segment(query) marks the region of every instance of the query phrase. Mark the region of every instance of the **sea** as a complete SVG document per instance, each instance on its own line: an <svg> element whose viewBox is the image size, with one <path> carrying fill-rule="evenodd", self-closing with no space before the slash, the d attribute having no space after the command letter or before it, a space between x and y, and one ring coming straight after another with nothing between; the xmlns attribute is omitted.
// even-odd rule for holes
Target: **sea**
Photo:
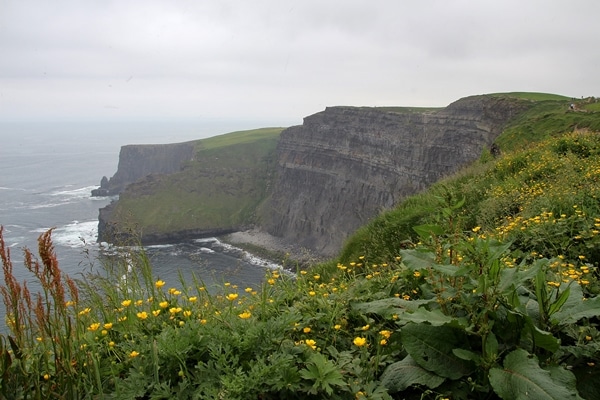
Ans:
<svg viewBox="0 0 600 400"><path fill-rule="evenodd" d="M117 170L120 147L129 144L145 144L174 143L200 139L238 130L249 129L262 125L249 126L249 122L201 121L120 121L116 122L94 121L22 121L0 122L0 224L4 229L4 240L10 252L14 274L20 282L26 282L32 292L39 288L23 262L23 249L27 248L37 254L37 238L52 227L52 237L61 270L73 278L79 279L90 273L102 273L102 259L131 250L102 246L97 241L98 211L115 198L91 197L91 190L98 187L102 176L111 177ZM209 288L221 286L227 282L242 289L260 286L267 270L280 267L224 243L216 238L199 238L181 243L167 243L141 248L149 258L154 276L165 281L169 287L181 288L182 282L191 282L194 275ZM0 303L0 334L6 331L4 306ZM0 283L4 286L4 275Z"/></svg>

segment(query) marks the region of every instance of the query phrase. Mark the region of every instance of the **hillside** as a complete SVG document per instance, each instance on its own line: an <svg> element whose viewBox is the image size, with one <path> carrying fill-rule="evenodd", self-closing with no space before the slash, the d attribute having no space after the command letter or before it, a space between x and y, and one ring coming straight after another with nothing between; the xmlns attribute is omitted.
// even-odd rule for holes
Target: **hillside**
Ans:
<svg viewBox="0 0 600 400"><path fill-rule="evenodd" d="M286 245L324 257L332 257L339 251L348 235L384 210L392 207L405 197L419 191L477 159L483 149L490 147L505 125L538 103L524 96L481 95L461 99L442 109L402 107L331 107L305 118L302 125L288 128L271 137L259 131L220 135L221 146L193 151L191 159L172 145L146 147L125 146L121 153L118 172L108 182L109 191L113 182L129 184L120 192L120 199L100 212L99 237L100 241L114 241L118 233L139 238L144 243L175 241L242 230L252 227L271 235ZM160 169L178 165L181 171L161 174ZM143 171L142 165L147 165L148 178L136 179ZM569 106L562 100L550 100L562 103L563 110ZM175 159L164 158L170 152ZM212 138L197 143L210 143Z"/></svg>
<svg viewBox="0 0 600 400"><path fill-rule="evenodd" d="M279 135L283 128L265 128L256 130L236 132L187 143L193 147L191 158L183 163L178 171L166 174L155 173L133 181L121 193L118 201L100 210L99 240L124 240L127 236L138 240L141 236L146 244L180 240L193 236L212 236L243 228L256 222L256 210L265 199L272 180L272 171L274 167L274 151ZM130 158L126 155L123 159L132 164L137 160L141 163L144 158L157 159L151 155ZM126 173L120 168L115 176ZM170 145L156 145L152 148L159 148ZM158 159L155 164L161 165L162 160Z"/></svg>
<svg viewBox="0 0 600 400"><path fill-rule="evenodd" d="M600 117L586 102L592 109L568 114L555 103L538 104L543 111L519 122L533 132L510 126L496 141L507 144L496 158L484 150L478 160L377 216L348 239L339 257L291 275L280 271L269 271L260 290L223 285L221 293L211 294L200 281L186 282L181 289L155 278L144 254L133 253L127 263L106 267L106 276L95 276L77 285L60 274L48 232L39 239L43 267L26 257L46 291L56 307L33 307L28 293L11 278L11 267L0 231L0 251L7 283L2 292L8 307L10 340L0 340L0 395L12 398L61 396L66 398L343 399L477 400L526 398L535 400L600 399L600 132L591 128ZM506 140L505 135L520 139L516 145ZM565 121L577 124L564 132ZM127 285L114 285L127 275Z"/></svg>

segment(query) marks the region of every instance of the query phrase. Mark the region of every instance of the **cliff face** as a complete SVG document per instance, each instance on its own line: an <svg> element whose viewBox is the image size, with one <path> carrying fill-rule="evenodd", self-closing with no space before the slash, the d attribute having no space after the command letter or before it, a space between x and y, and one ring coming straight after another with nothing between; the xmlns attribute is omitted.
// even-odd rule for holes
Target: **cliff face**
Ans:
<svg viewBox="0 0 600 400"><path fill-rule="evenodd" d="M264 226L269 233L325 256L332 256L340 249L346 237L383 210L391 207L404 197L424 189L436 181L478 158L484 147L491 145L506 123L528 107L528 103L486 96L474 96L457 101L441 111L422 113L400 113L373 108L333 107L305 118L302 125L283 130L277 149L278 171L271 199L270 212Z"/></svg>
<svg viewBox="0 0 600 400"><path fill-rule="evenodd" d="M120 150L118 168L114 176L109 179L105 177L101 180L100 188L92 191L92 196L110 196L118 194L124 190L126 186L139 180L151 174L170 174L179 171L185 163L193 159L194 151L194 142L182 142L184 143L149 145L130 145L122 146Z"/></svg>

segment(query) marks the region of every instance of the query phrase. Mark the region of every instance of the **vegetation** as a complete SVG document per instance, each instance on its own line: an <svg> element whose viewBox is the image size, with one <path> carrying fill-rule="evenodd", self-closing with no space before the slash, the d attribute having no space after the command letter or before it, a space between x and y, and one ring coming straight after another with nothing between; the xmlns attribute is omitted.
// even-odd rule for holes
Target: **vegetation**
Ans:
<svg viewBox="0 0 600 400"><path fill-rule="evenodd" d="M0 395L8 398L229 399L497 399L600 399L600 200L600 134L581 129L563 133L541 133L526 146L505 147L497 160L485 153L479 162L378 217L350 238L339 258L294 275L282 270L268 273L259 291L225 284L219 293L209 293L202 282L165 282L151 274L151 266L143 253L132 254L128 261L136 266L128 273L126 264L106 264L105 273L76 282L61 274L48 232L40 237L39 260L26 250L26 265L40 281L43 291L38 295L29 294L26 285L15 281L9 252L0 234L0 252L6 282L1 289L6 303L10 333L0 340Z"/></svg>
<svg viewBox="0 0 600 400"><path fill-rule="evenodd" d="M283 128L264 128L248 131L235 132L201 140L196 143L196 154L193 160L180 172L166 176L152 176L129 187L115 204L112 220L125 227L144 227L144 234L169 232L190 229L210 229L249 225L255 222L257 209L267 196L267 189L275 161L274 155L278 138Z"/></svg>

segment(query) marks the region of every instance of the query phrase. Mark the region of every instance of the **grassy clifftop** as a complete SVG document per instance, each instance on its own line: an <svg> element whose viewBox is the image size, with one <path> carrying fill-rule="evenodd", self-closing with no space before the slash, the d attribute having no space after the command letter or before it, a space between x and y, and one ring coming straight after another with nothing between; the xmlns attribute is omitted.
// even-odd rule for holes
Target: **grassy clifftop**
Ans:
<svg viewBox="0 0 600 400"><path fill-rule="evenodd" d="M145 234L158 234L189 229L206 230L217 228L237 227L251 224L255 217L254 213L260 203L265 199L267 186L274 168L274 157L277 140L283 128L265 128L254 130L235 132L197 141L195 145L195 156L179 173L162 176L158 175L149 177L128 187L121 195L113 210L111 219L118 222L123 227L135 228L142 225Z"/></svg>

